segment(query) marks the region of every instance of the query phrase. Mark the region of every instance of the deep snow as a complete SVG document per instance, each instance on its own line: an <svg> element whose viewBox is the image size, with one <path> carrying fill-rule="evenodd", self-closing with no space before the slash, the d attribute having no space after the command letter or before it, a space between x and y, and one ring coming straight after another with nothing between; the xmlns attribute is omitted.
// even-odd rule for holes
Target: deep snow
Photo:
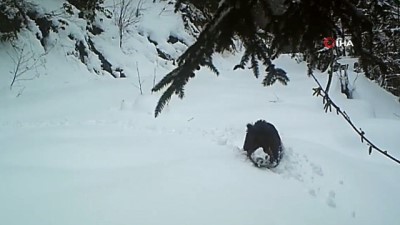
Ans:
<svg viewBox="0 0 400 225"><path fill-rule="evenodd" d="M142 21L132 28L121 51L118 46L118 36L111 20L104 20L106 32L95 38L95 42L113 62L125 68L128 79L114 79L108 74L97 75L66 52L73 50L73 44L61 35L53 35L55 46L45 57L46 62L36 79L18 82L10 91L12 63L6 51L13 53L9 45L2 44L0 67L3 72L0 78L0 225L107 225L142 224L146 225L191 224L248 225L257 224L293 225L328 224L397 225L399 217L400 166L376 153L368 154L368 149L345 121L334 113L324 113L321 98L312 97L313 80L307 77L304 64L297 64L286 55L275 62L286 70L291 80L287 86L262 87L261 82L253 77L250 70L232 71L233 66L240 60L240 55L214 55L215 62L221 73L218 77L204 67L187 85L185 98L179 101L175 96L157 119L153 117L154 107L161 93L150 93L155 73L157 81L173 67L172 63L157 58L155 48L144 35L149 35L161 42L165 50L176 56L182 51L182 47L164 42L170 34L176 34L188 41L193 41L183 32L178 15L164 2L154 4L148 0L144 5ZM331 89L331 95L373 142L399 158L400 108L397 99L360 75L355 83L354 99L348 101L342 93L336 76ZM281 163L276 169L256 169L241 151L247 123L258 120L264 119L274 124L280 132L286 151ZM38 55L43 51L34 36L28 31L23 34L20 43L29 43ZM142 77L144 94L139 94L136 64ZM59 0L43 3L47 10L56 10ZM316 74L321 82L325 82L325 74ZM350 83L357 76L350 72ZM37 75L32 70L26 77Z"/></svg>

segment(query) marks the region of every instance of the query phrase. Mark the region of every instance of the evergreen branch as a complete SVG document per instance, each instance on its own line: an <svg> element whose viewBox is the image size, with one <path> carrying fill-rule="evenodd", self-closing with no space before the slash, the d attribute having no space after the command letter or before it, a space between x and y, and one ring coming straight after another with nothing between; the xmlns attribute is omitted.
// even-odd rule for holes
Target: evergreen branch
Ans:
<svg viewBox="0 0 400 225"><path fill-rule="evenodd" d="M272 63L270 58L268 54L269 50L267 46L260 36L256 34L255 34L253 38L254 39L253 43L250 44L252 45L251 49L254 49L255 53L256 54L258 59L262 61L265 66L269 67Z"/></svg>
<svg viewBox="0 0 400 225"><path fill-rule="evenodd" d="M163 93L158 102L155 109L155 116L157 117L162 110L163 110L165 105L168 103L172 96L172 95L174 92L175 91L173 86L171 84L171 86L167 88L167 90Z"/></svg>
<svg viewBox="0 0 400 225"><path fill-rule="evenodd" d="M258 51L257 54L257 55L260 60L262 60L263 64L264 65L268 67L269 66L272 64L271 60L267 54L267 51L263 50L262 51Z"/></svg>
<svg viewBox="0 0 400 225"><path fill-rule="evenodd" d="M252 53L251 57L251 61L252 67L251 67L253 71L254 76L257 78L259 77L259 67L257 59L255 53Z"/></svg>
<svg viewBox="0 0 400 225"><path fill-rule="evenodd" d="M199 66L197 66L196 70L200 70L201 65L202 66L206 66L207 67L218 76L219 75L219 71L218 70L214 65L212 62L212 57L211 57L212 53L210 53L211 55L208 55L208 54L204 56L204 60L203 58L199 63Z"/></svg>
<svg viewBox="0 0 400 225"><path fill-rule="evenodd" d="M177 80L175 85L173 84L175 86L176 86L175 90L175 94L179 96L178 97L182 99L184 96L184 87L187 83L189 79L189 77L185 78L181 79L183 80Z"/></svg>
<svg viewBox="0 0 400 225"><path fill-rule="evenodd" d="M249 48L246 48L246 49L242 56L241 60L239 64L235 65L234 70L239 69L237 68L244 69L247 62L249 61L250 57L250 53Z"/></svg>
<svg viewBox="0 0 400 225"><path fill-rule="evenodd" d="M178 96L181 100L184 96L184 87L181 87L175 91L175 94L178 95Z"/></svg>
<svg viewBox="0 0 400 225"><path fill-rule="evenodd" d="M267 73L262 83L265 86L269 86L273 84L278 80L280 82L284 85L287 85L288 81L289 83L289 79L287 76L285 71L279 68L274 68L276 67L272 64L266 69Z"/></svg>
<svg viewBox="0 0 400 225"><path fill-rule="evenodd" d="M287 85L290 80L286 73L283 69L278 68L276 69L275 70L275 76L276 76L278 81L284 85Z"/></svg>
<svg viewBox="0 0 400 225"><path fill-rule="evenodd" d="M152 88L152 92L156 92L159 91L172 82L177 73L179 69L179 68L180 67L176 68L165 76Z"/></svg>
<svg viewBox="0 0 400 225"><path fill-rule="evenodd" d="M152 91L158 91L169 85L167 89L160 98L155 110L155 116L157 117L174 93L175 94L182 99L184 96L184 87L190 78L194 77L194 71L199 69L202 66L207 66L218 75L218 71L212 63L211 57L215 49L216 44L214 36L220 34L223 26L229 22L230 16L229 16L233 8L227 5L222 5L218 10L213 20L215 22L207 24L204 30L200 35L197 41L184 52L178 59L178 67L169 73L160 81L156 84Z"/></svg>
<svg viewBox="0 0 400 225"><path fill-rule="evenodd" d="M179 99L184 97L184 87L187 83L190 78L195 76L193 72L189 72L187 73L183 73L188 76L185 76L177 77L172 81L171 81L169 86L165 92L163 93L158 102L155 109L155 117L157 117L161 112L166 104L168 103L172 96L174 94L178 95ZM156 89L152 88L154 89L152 90L158 90ZM160 83L156 84L159 85ZM164 85L165 86L169 84Z"/></svg>
<svg viewBox="0 0 400 225"><path fill-rule="evenodd" d="M204 64L213 72L214 72L218 77L219 73L218 69L214 66L212 62L207 60Z"/></svg>

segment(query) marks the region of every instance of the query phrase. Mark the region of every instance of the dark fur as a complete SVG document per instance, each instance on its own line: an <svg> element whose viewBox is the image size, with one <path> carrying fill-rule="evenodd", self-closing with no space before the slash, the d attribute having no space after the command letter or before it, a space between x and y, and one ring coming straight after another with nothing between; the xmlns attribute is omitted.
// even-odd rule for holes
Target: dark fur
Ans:
<svg viewBox="0 0 400 225"><path fill-rule="evenodd" d="M249 158L258 148L262 147L264 152L270 156L270 163L276 162L278 164L280 160L282 151L282 145L280 137L277 130L272 124L267 122L263 120L258 120L254 125L250 124L247 124L247 132L243 148L244 151L246 151Z"/></svg>

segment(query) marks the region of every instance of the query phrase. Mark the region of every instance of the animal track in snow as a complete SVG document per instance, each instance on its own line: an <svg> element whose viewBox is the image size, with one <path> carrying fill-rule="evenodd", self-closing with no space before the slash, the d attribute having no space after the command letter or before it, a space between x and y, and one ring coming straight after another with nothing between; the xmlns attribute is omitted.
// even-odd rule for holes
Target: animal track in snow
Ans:
<svg viewBox="0 0 400 225"><path fill-rule="evenodd" d="M323 176L324 175L323 171L321 167L313 163L310 164L310 165L314 174L316 174L320 176Z"/></svg>
<svg viewBox="0 0 400 225"><path fill-rule="evenodd" d="M315 190L314 189L310 189L308 192L311 196L316 197L317 195Z"/></svg>
<svg viewBox="0 0 400 225"><path fill-rule="evenodd" d="M328 206L333 207L331 208L336 208L336 204L335 200L336 194L334 191L330 191L329 193L326 201Z"/></svg>
<svg viewBox="0 0 400 225"><path fill-rule="evenodd" d="M281 162L280 163L276 168L270 169L277 173L283 175L283 177L289 178L293 178L301 182L305 182L304 181L303 173L301 168L303 163L304 163L302 158L299 153L293 152L292 148L290 147L285 147Z"/></svg>
<svg viewBox="0 0 400 225"><path fill-rule="evenodd" d="M219 145L226 145L228 142L229 141L225 138L221 137L217 139L218 146Z"/></svg>

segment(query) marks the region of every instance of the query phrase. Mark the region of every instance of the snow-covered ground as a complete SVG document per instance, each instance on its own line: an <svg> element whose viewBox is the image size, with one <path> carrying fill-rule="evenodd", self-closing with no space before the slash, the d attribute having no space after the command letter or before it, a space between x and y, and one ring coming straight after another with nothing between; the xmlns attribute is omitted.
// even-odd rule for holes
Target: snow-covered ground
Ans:
<svg viewBox="0 0 400 225"><path fill-rule="evenodd" d="M125 41L123 51L119 50L116 30L111 21L104 20L107 31L94 39L104 53L125 69L128 79L116 79L91 72L73 56L66 54L72 46L60 36L53 49L45 57L45 68L39 68L40 76L32 80L21 80L10 90L12 63L9 54L13 54L10 46L1 44L0 110L0 224L9 225L176 225L183 224L254 225L258 224L291 225L329 224L398 225L399 219L400 166L375 152L368 156L368 149L345 121L334 113L323 112L322 98L312 97L313 80L307 77L304 64L297 64L286 55L275 62L286 70L291 80L288 86L276 85L265 88L252 76L251 71L232 71L241 56L215 55L215 62L221 73L219 77L204 68L186 86L186 96L182 101L174 97L159 117L154 119L153 111L161 93L150 93L155 74L157 80L173 68L172 63L157 59L155 47L144 37L133 31L156 38L163 48L174 56L182 52L182 46L162 42L171 34L177 35L188 41L193 41L183 31L179 18L165 2L154 4L149 1L144 6L144 15ZM336 103L342 107L373 142L395 156L400 157L400 106L397 99L360 75L355 82L355 99L349 100L341 94L338 79L334 79L331 93ZM263 118L277 126L285 146L285 154L280 165L272 170L254 168L241 151L247 124ZM40 46L31 33L25 32L20 41L28 43L40 54ZM138 87L137 68L140 74L144 93L140 94ZM46 5L48 11L57 9L59 0ZM31 71L24 75L28 78L37 72ZM326 75L317 74L322 83ZM357 75L350 73L350 83Z"/></svg>

